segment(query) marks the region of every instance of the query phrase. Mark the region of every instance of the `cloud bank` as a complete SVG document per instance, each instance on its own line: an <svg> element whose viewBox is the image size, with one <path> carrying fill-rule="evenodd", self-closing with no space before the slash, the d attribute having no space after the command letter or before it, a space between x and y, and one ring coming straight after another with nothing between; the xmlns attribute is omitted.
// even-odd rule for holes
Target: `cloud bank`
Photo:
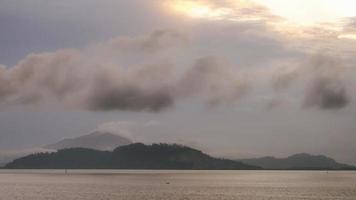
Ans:
<svg viewBox="0 0 356 200"><path fill-rule="evenodd" d="M149 35L134 38L119 37L86 49L66 49L51 53L31 54L11 68L0 66L0 105L12 105L16 104L33 105L59 105L69 108L83 109L97 111L123 110L130 111L150 111L157 112L173 106L179 99L192 98L197 98L208 105L213 106L224 104L233 104L246 95L256 84L259 80L252 70L243 73L240 68L230 64L227 60L212 56L208 56L195 59L187 66L182 67L173 61L163 61L155 58L168 49L175 48L188 40L186 36L172 30L160 30ZM293 65L277 68L273 71L271 84L276 91L287 89L295 82L307 82L304 97L303 107L317 107L321 109L339 109L348 105L351 101L346 87L341 76L343 72L339 62L327 57L317 56L307 63L300 61L299 66ZM118 58L122 54L145 60L137 65L123 64ZM262 69L262 73L268 76L267 69Z"/></svg>
<svg viewBox="0 0 356 200"><path fill-rule="evenodd" d="M178 67L168 62L158 62L136 66L126 66L116 61L116 54L126 53L135 56L145 53L151 54L171 47L180 42L185 41L184 36L177 32L169 30L157 31L146 37L130 38L117 38L85 50L66 49L51 53L31 54L21 61L16 66L9 68L1 67L0 72L0 101L2 105L22 104L29 105L60 105L71 108L78 108L99 111L119 110L138 111L160 111L173 105L178 99L183 98L200 96L213 105L223 101L233 101L244 94L246 86L239 81L234 73L228 72L228 68L215 57L199 58L184 70L181 75L177 75Z"/></svg>
<svg viewBox="0 0 356 200"><path fill-rule="evenodd" d="M159 30L147 35L132 37L119 37L82 49L64 49L49 53L30 54L13 67L0 66L0 105L46 105L97 111L109 111L114 110L159 112L173 106L180 100L188 98L197 98L210 107L223 104L233 105L257 87L262 76L268 77L269 81L263 84L270 85L278 93L290 89L295 85L304 85L300 104L305 108L338 109L348 106L351 101L349 89L342 76L341 63L328 61L324 58L318 58L316 62L307 63L301 59L309 60L310 52L318 48L328 48L328 42L338 47L339 53L350 52L351 45L345 45L345 40L338 40L337 32L318 27L297 29L289 25L286 20L272 14L267 8L248 1L222 1L211 0L195 2L206 3L214 10L224 10L218 19L204 21L189 28L191 32L197 32L193 41L186 35L178 31L170 29ZM288 60L282 68L272 66L274 70L262 66L272 60ZM283 100L274 98L275 102L268 107L277 107ZM262 69L257 73L247 67L258 65ZM348 24L349 30L355 25L351 18ZM241 63L248 65L241 71ZM290 57L296 58L290 62ZM216 28L223 31L216 32Z"/></svg>

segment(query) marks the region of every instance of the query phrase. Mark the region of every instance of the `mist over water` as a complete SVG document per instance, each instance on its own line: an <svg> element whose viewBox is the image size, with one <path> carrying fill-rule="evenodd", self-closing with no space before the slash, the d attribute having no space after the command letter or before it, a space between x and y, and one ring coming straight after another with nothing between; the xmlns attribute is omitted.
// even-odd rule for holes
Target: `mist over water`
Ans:
<svg viewBox="0 0 356 200"><path fill-rule="evenodd" d="M21 200L43 200L47 199L66 200L110 200L114 199L133 200L166 199L175 200L182 199L205 200L221 199L248 200L265 200L269 199L286 200L323 200L327 199L338 200L356 200L356 172L294 171L174 171L155 171L87 170L69 170L67 175L63 170L41 170L25 171L1 170L0 175L0 200L16 199Z"/></svg>

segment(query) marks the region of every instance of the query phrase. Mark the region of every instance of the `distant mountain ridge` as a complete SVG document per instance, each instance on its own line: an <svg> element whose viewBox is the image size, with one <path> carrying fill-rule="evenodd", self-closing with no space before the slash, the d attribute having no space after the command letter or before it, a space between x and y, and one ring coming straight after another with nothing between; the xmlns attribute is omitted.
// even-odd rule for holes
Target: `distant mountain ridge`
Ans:
<svg viewBox="0 0 356 200"><path fill-rule="evenodd" d="M236 161L214 158L198 150L181 145L159 144L146 145L141 143L136 143L116 148L114 151L104 151L82 148L63 149L52 153L42 153L34 154L17 159L5 166L5 168L12 169L180 169L211 170L245 170L260 169L260 168Z"/></svg>
<svg viewBox="0 0 356 200"><path fill-rule="evenodd" d="M64 139L56 143L44 146L45 149L51 149L56 150L70 148L87 148L91 149L107 151L112 150L117 147L120 146L131 144L132 142L131 140L122 136L113 133L96 131L90 134L74 138L72 138Z"/></svg>
<svg viewBox="0 0 356 200"><path fill-rule="evenodd" d="M247 159L243 159L237 160L244 163L261 167L265 169L286 170L345 170L356 169L356 167L349 165L336 162L334 159L327 157L323 155L312 155L304 153L300 153L302 154L297 154L290 156L286 158L267 157Z"/></svg>

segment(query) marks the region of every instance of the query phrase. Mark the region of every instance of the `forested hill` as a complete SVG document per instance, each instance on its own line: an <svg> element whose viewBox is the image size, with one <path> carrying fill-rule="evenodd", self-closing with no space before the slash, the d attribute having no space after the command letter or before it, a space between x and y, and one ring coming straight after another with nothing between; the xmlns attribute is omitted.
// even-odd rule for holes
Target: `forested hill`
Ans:
<svg viewBox="0 0 356 200"><path fill-rule="evenodd" d="M246 163L252 165L261 167L265 169L284 170L356 170L356 167L349 165L336 162L335 160L329 157L322 155L312 155L303 153L301 154L297 154L290 156L286 158L264 157L260 158L248 159L238 160L241 162Z"/></svg>
<svg viewBox="0 0 356 200"><path fill-rule="evenodd" d="M140 143L136 143L116 148L112 151L104 151L82 148L63 149L52 153L42 153L34 154L17 159L5 166L5 168L12 169L183 169L206 170L243 170L260 169L260 168L236 161L214 158L198 150L185 146L173 144L159 144L147 145Z"/></svg>

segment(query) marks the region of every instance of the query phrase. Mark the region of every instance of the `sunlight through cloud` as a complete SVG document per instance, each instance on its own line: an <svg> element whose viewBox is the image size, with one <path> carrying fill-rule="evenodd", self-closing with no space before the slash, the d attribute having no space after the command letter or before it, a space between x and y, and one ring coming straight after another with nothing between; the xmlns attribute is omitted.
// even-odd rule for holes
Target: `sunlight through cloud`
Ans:
<svg viewBox="0 0 356 200"><path fill-rule="evenodd" d="M215 8L207 3L204 3L199 1L177 0L170 4L170 6L175 12L183 14L190 17L197 18L218 19L220 19L229 14L230 12L228 8Z"/></svg>
<svg viewBox="0 0 356 200"><path fill-rule="evenodd" d="M356 34L341 34L343 35L339 35L338 38L341 39L349 39L356 40Z"/></svg>

